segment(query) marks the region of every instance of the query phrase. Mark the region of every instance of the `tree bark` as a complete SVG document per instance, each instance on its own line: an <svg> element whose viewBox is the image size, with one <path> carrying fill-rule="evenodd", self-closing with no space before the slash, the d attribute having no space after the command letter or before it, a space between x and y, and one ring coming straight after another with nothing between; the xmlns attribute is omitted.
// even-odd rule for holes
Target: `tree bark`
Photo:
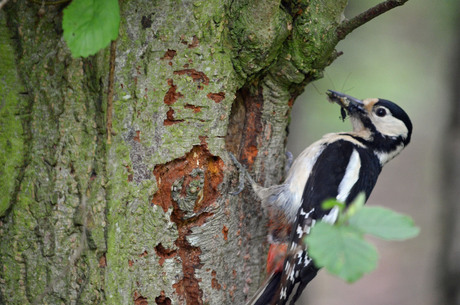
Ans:
<svg viewBox="0 0 460 305"><path fill-rule="evenodd" d="M0 13L1 56L2 62L1 147L9 156L2 160L1 204L0 303L25 304L240 304L256 290L264 275L266 220L254 194L248 189L239 197L228 195L237 185L238 175L226 152L231 151L246 165L261 184L272 185L282 180L289 113L295 99L309 82L320 77L323 69L338 56L334 49L339 39L336 32L347 1L285 1L267 0L247 1L202 0L190 1L122 1L120 35L111 49L116 51L113 87L108 80L110 56L109 48L87 59L72 58L62 38L61 17L66 4L50 5L18 0L9 2ZM112 89L114 101L107 103L107 95Z"/></svg>
<svg viewBox="0 0 460 305"><path fill-rule="evenodd" d="M438 275L438 284L440 288L442 304L451 305L460 305L460 292L458 288L458 284L460 280L460 264L458 258L460 251L460 242L458 237L460 233L460 209L458 203L460 196L460 108L460 104L458 98L460 94L460 57L457 51L460 46L460 40L457 35L454 45L451 63L451 68L448 72L450 75L451 84L450 109L443 140L441 144L442 159L441 184L442 204L440 208L442 237L439 244L438 260L439 262Z"/></svg>

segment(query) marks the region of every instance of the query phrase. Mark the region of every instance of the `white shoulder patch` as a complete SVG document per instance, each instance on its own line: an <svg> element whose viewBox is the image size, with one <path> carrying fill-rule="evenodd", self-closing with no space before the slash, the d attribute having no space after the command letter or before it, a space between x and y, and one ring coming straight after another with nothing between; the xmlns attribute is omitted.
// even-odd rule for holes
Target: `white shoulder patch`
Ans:
<svg viewBox="0 0 460 305"><path fill-rule="evenodd" d="M323 216L321 220L324 222L331 224L335 223L335 222L337 219L339 210L338 206L334 206L330 211L329 213Z"/></svg>
<svg viewBox="0 0 460 305"><path fill-rule="evenodd" d="M350 159L346 169L345 174L338 188L338 194L336 199L341 202L345 202L351 190L359 178L359 174L361 166L361 162L360 157L358 152L354 149L350 157Z"/></svg>

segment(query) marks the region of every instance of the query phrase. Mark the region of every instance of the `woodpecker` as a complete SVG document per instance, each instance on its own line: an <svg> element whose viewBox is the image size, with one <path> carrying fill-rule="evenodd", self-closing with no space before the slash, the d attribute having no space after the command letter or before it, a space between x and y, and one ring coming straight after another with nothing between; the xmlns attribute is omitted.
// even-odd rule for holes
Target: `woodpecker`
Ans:
<svg viewBox="0 0 460 305"><path fill-rule="evenodd" d="M322 204L325 200L333 198L348 205L362 192L368 198L384 165L400 153L410 142L412 131L412 124L409 117L404 110L394 103L385 99L373 98L361 100L339 92L327 90L329 101L340 105L343 120L348 114L354 131L327 134L304 150L293 163L283 183L266 188L258 185L233 155L229 155L240 171L240 179L245 176L250 182L270 220L268 241L272 244L269 251L269 259L277 258L279 249L283 252L281 263L268 262L267 270L271 273L266 281L247 304L262 305L273 304L282 305L295 303L308 283L316 276L318 269L308 255L308 250L303 240L317 220L335 223L338 215L338 209L323 210ZM241 179L240 192L245 185Z"/></svg>

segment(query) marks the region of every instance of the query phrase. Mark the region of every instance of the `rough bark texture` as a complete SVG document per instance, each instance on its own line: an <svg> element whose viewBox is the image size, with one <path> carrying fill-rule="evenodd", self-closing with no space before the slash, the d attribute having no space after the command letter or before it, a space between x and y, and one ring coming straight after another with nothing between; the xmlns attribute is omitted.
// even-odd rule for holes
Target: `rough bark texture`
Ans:
<svg viewBox="0 0 460 305"><path fill-rule="evenodd" d="M289 114L292 104L308 82L321 76L321 71L335 58L336 30L346 1L242 1L207 0L185 1L122 1L121 7L122 20L117 44L111 141L107 141L105 116L109 54L107 49L87 59L72 59L62 37L61 21L63 5L42 7L26 0L11 0L0 13L1 97L1 148L8 158L2 159L1 199L0 304L240 304L256 289L263 276L265 253L265 218L253 194L247 190L238 198L227 193L236 186L237 175L225 151L232 151L253 172L256 179L266 185L278 183L282 177Z"/></svg>

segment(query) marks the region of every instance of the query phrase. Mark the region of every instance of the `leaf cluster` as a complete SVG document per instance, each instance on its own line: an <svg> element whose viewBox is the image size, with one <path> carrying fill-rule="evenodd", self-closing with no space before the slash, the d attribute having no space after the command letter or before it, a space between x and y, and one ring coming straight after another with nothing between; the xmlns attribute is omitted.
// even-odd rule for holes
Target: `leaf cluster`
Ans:
<svg viewBox="0 0 460 305"><path fill-rule="evenodd" d="M378 254L376 248L363 238L368 234L386 240L403 240L415 237L419 234L420 229L414 225L413 221L410 217L382 207L364 207L365 196L361 193L347 209L343 203L333 200L329 200L323 203L323 209L339 208L339 215L335 225L324 222L318 222L313 228L305 240L309 254L317 267L324 267L331 273L349 282L354 282L377 267Z"/></svg>

